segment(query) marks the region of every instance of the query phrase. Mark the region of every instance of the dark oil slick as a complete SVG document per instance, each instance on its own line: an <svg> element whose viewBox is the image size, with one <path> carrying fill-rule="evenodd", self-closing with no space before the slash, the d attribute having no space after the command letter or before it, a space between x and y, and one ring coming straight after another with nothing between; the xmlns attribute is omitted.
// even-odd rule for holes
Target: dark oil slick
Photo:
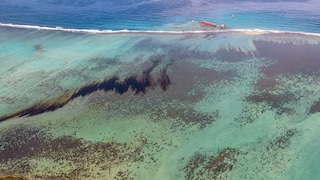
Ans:
<svg viewBox="0 0 320 180"><path fill-rule="evenodd" d="M4 66L0 79L1 85L8 83L0 89L1 106L12 113L1 111L0 125L0 178L7 179L156 179L304 179L319 177L317 161L311 160L319 158L318 125L320 106L319 46L320 38L312 36L291 34L248 34L240 32L217 32L194 34L135 34L125 33L113 35L58 33L42 37L38 40L21 36L26 42L15 46L21 52L31 50L11 62L14 70ZM5 32L9 34L17 32Z"/></svg>
<svg viewBox="0 0 320 180"><path fill-rule="evenodd" d="M142 72L141 75L133 75L126 78L122 81L117 77L112 77L101 82L97 82L86 85L82 87L77 90L71 95L65 94L55 99L45 102L41 102L34 105L25 109L9 115L0 118L0 122L16 117L31 116L37 115L42 113L54 111L64 106L77 97L81 97L89 95L94 92L99 91L113 91L121 95L121 94L126 93L129 89L137 94L142 94L146 93L146 89L150 87L154 87L159 84L162 90L166 90L170 84L170 80L168 75L166 73L167 68L170 64L167 65L164 69L160 70L160 74L158 78L154 79L150 74L152 70L156 67L161 60L157 59L158 60L154 60L152 66Z"/></svg>

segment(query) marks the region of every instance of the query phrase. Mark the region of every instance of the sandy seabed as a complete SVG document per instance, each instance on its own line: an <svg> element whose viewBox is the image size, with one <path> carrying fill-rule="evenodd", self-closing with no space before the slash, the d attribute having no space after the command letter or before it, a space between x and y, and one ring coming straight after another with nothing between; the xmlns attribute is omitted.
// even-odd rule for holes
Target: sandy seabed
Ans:
<svg viewBox="0 0 320 180"><path fill-rule="evenodd" d="M289 33L258 33L224 32L165 34L122 33L118 34L92 34L45 30L39 30L10 27L0 27L0 177L13 177L25 179L222 179L320 179L319 167L320 151L319 131L320 107L320 37Z"/></svg>

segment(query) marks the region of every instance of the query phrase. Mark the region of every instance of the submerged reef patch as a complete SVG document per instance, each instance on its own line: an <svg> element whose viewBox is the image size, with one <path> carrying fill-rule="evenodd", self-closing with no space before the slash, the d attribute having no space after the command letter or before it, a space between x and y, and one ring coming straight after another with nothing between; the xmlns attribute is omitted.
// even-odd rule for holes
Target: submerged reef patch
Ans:
<svg viewBox="0 0 320 180"><path fill-rule="evenodd" d="M258 79L254 85L254 90L251 94L246 97L246 101L256 106L250 108L259 109L261 114L267 110L275 110L276 115L292 115L296 112L294 106L293 108L292 103L298 102L301 97L296 94L295 91L290 88L287 81L290 81L291 75L282 76L282 78L278 77L269 77L265 75ZM258 113L260 112L255 112Z"/></svg>
<svg viewBox="0 0 320 180"><path fill-rule="evenodd" d="M314 102L309 111L308 114L314 114L320 112L320 100L319 100L315 102Z"/></svg>
<svg viewBox="0 0 320 180"><path fill-rule="evenodd" d="M250 58L253 58L253 54L250 53L252 52L245 52L240 49L238 49L229 45L228 47L221 47L216 50L215 51L213 55L219 60L221 61L232 62L238 62L246 60Z"/></svg>
<svg viewBox="0 0 320 180"><path fill-rule="evenodd" d="M290 93L278 94L272 94L271 92L263 91L264 92L259 92L255 94L253 94L247 97L247 101L254 103L260 103L265 102L271 106L272 107L277 108L281 107L286 103L290 102L292 100L294 96Z"/></svg>
<svg viewBox="0 0 320 180"><path fill-rule="evenodd" d="M298 132L297 129L290 129L283 133L279 136L274 139L270 140L269 143L266 148L267 148L267 151L272 151L270 150L276 151L280 149L283 149L288 148L291 143L293 137L297 135Z"/></svg>
<svg viewBox="0 0 320 180"><path fill-rule="evenodd" d="M184 107L177 105L175 106L170 107L172 108L154 108L152 111L151 117L153 121L161 123L168 122L170 122L171 126L175 128L175 129L179 129L184 128L188 126L194 126L200 128L198 129L203 129L209 126L219 118L219 113L218 111L210 113L204 113L195 111L192 107Z"/></svg>
<svg viewBox="0 0 320 180"><path fill-rule="evenodd" d="M273 90L276 86L279 83L273 78L262 78L258 79L258 80L255 85L256 89L260 91L267 90Z"/></svg>
<svg viewBox="0 0 320 180"><path fill-rule="evenodd" d="M43 45L39 44L37 44L33 46L34 50L37 51L44 51L44 49Z"/></svg>
<svg viewBox="0 0 320 180"><path fill-rule="evenodd" d="M102 57L95 57L88 60L88 64L92 65L89 68L90 71L101 71L113 66L119 65L122 63L118 61L120 60L116 58ZM87 66L86 68L88 68Z"/></svg>
<svg viewBox="0 0 320 180"><path fill-rule="evenodd" d="M286 92L278 94L274 93L270 91L261 91L252 94L247 97L246 100L251 103L256 104L266 103L270 109L272 109L276 110L276 114L279 115L287 114L288 115L294 113L294 110L287 107L285 105L290 102L296 100L293 94L289 92ZM268 109L267 106L265 110Z"/></svg>
<svg viewBox="0 0 320 180"><path fill-rule="evenodd" d="M236 149L232 148L226 148L219 151L216 156L206 154L198 152L195 153L188 161L181 170L184 172L185 179L189 180L196 179L225 179L227 176L223 173L225 173L232 170L237 161L236 156L239 155L240 151Z"/></svg>
<svg viewBox="0 0 320 180"><path fill-rule="evenodd" d="M107 142L93 142L69 136L54 137L42 130L36 128L26 127L16 127L3 132L0 138L2 142L0 146L0 164L7 164L4 166L0 166L0 175L10 175L10 172L14 172L17 174L30 175L34 178L43 179L52 179L77 178L81 179L90 177L90 179L123 176L122 172L126 172L126 177L127 178L131 176L129 170L127 173L127 169L133 162L143 161L142 150L146 143L145 139L139 139L138 136L136 141L119 143L111 139ZM41 163L51 171L47 171L46 169L40 170L37 169ZM94 169L98 169L106 174L93 173ZM38 163L37 167L32 163Z"/></svg>
<svg viewBox="0 0 320 180"><path fill-rule="evenodd" d="M320 68L319 58L320 56L320 44L305 44L283 43L277 43L277 42L258 40L260 41L253 41L254 45L255 45L258 52L258 56L266 58L271 58L274 62L274 63L262 69L264 74L265 74L269 77L273 77L282 74L295 73L299 73L307 75L314 75L319 76Z"/></svg>
<svg viewBox="0 0 320 180"><path fill-rule="evenodd" d="M17 176L5 175L7 176L0 176L0 180L26 180L26 178Z"/></svg>

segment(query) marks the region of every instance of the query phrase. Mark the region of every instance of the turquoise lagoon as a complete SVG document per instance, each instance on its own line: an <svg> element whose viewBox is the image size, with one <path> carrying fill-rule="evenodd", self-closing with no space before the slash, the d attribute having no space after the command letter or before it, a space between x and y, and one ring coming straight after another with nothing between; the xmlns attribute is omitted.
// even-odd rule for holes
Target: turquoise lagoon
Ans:
<svg viewBox="0 0 320 180"><path fill-rule="evenodd" d="M193 32L130 32L94 33L19 28L15 27L0 27L0 34L0 125L0 175L5 176L16 176L28 179L233 179L319 179L319 153L320 83L320 37L316 34L258 31L253 30Z"/></svg>

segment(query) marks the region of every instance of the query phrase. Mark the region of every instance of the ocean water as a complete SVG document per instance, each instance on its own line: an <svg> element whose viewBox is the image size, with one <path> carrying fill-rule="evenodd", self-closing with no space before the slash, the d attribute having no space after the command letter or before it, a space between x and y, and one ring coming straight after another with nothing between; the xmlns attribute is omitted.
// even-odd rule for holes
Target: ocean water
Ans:
<svg viewBox="0 0 320 180"><path fill-rule="evenodd" d="M211 21L219 24L223 23L234 29L258 29L298 31L318 33L320 29L319 21L320 17L319 9L320 5L319 1L315 0L282 0L260 1L253 1L243 0L239 1L229 0L225 1L215 0L201 1L203 0L179 0L175 1L155 0L127 0L117 1L113 0L109 1L101 0L69 0L65 1L51 0L46 0L42 1L34 0L27 1L23 0L11 0L13 1L2 0L0 3L0 22L5 23L43 26L56 27L107 30L121 30L125 29L134 30L159 30L168 29L168 24L188 24L193 20L197 21L204 20ZM233 14L235 18L231 18Z"/></svg>
<svg viewBox="0 0 320 180"><path fill-rule="evenodd" d="M192 0L187 1L143 0L104 1L100 0L29 0L0 0L0 179L136 179L140 180L213 179L241 180L252 179L319 179L320 155L319 127L320 111L320 3L315 0L250 1ZM205 20L228 26L225 30L201 26L193 21Z"/></svg>

